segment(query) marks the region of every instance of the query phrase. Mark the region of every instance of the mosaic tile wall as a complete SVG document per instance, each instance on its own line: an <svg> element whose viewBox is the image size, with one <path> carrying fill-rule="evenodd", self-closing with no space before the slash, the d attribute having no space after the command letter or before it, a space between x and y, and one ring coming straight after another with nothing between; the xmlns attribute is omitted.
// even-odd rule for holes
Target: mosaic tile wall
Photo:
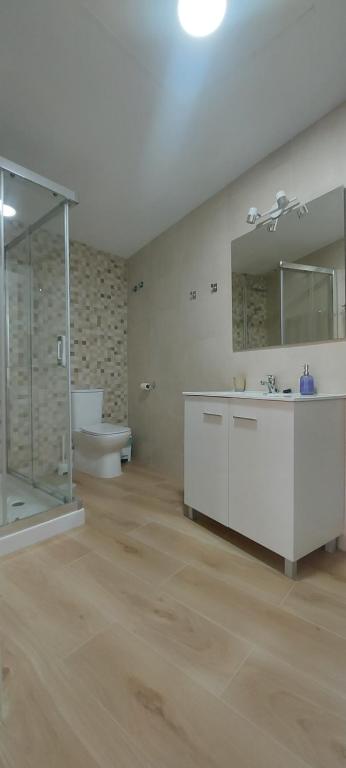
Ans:
<svg viewBox="0 0 346 768"><path fill-rule="evenodd" d="M233 351L239 351L245 349L264 347L268 345L268 287L265 275L259 275L232 273L232 305Z"/></svg>
<svg viewBox="0 0 346 768"><path fill-rule="evenodd" d="M56 364L57 335L65 333L64 261L62 237L42 230L31 237L31 268L24 240L9 251L8 270L10 329L9 448L9 465L12 470L32 474L37 480L54 471L61 456L62 437L66 432L66 407L67 399L66 370ZM79 386L104 388L104 418L114 422L127 422L127 291L126 266L124 261L80 243L72 241L70 258L71 266L71 374L72 384ZM30 336L30 310L33 332ZM30 283L32 302L30 306Z"/></svg>
<svg viewBox="0 0 346 768"><path fill-rule="evenodd" d="M244 322L245 283L245 276L236 272L232 272L232 322L233 344L233 351L242 351L246 346Z"/></svg>
<svg viewBox="0 0 346 768"><path fill-rule="evenodd" d="M104 419L116 423L127 423L127 283L126 262L77 242L71 243L71 366L72 384L79 387L104 387Z"/></svg>

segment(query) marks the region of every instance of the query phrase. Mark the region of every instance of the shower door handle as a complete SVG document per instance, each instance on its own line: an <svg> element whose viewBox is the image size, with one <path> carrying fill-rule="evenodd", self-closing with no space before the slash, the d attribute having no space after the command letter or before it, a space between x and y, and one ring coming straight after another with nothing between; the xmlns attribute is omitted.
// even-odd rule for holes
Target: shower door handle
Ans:
<svg viewBox="0 0 346 768"><path fill-rule="evenodd" d="M58 335L57 338L57 363L59 366L66 367L66 336L64 335Z"/></svg>

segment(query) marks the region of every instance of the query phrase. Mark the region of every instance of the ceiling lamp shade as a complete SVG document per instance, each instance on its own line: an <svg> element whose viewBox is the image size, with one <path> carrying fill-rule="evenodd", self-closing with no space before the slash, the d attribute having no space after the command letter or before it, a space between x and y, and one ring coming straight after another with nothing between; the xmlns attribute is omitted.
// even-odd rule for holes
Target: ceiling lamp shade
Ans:
<svg viewBox="0 0 346 768"><path fill-rule="evenodd" d="M227 0L179 0L178 5L178 17L181 25L185 32L194 37L205 37L213 33L221 24L225 16L227 5Z"/></svg>

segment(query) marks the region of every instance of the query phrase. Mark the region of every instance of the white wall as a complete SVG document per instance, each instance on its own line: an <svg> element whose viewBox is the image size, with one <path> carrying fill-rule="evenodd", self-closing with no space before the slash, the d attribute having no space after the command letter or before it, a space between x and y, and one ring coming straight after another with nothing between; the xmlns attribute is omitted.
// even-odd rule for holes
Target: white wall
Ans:
<svg viewBox="0 0 346 768"><path fill-rule="evenodd" d="M269 207L277 190L284 188L289 195L296 195L303 200L311 199L338 185L346 184L346 103L257 165L221 192L144 248L129 260L129 422L135 434L135 451L141 460L182 481L183 455L183 390L232 388L232 377L238 372L246 372L248 388L258 388L259 381L268 371L278 376L280 385L295 386L304 363L308 361L320 391L346 391L346 342L335 342L305 346L232 353L230 258L231 240L245 233L248 229L245 220L247 210L252 203L261 210ZM148 395L139 392L139 381L152 379L158 384L156 390ZM198 290L198 301L189 301L189 290ZM131 288L142 279L145 285L135 294ZM210 282L218 282L218 293L210 294Z"/></svg>

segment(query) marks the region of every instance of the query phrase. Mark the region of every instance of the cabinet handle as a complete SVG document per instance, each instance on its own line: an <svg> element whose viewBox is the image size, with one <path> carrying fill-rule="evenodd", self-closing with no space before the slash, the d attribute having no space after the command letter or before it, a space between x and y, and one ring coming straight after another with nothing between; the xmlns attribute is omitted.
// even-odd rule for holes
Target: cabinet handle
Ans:
<svg viewBox="0 0 346 768"><path fill-rule="evenodd" d="M204 416L213 416L218 418L222 418L223 416L223 414L213 412L205 411L203 413Z"/></svg>
<svg viewBox="0 0 346 768"><path fill-rule="evenodd" d="M253 417L249 417L233 415L233 419L236 420L248 421L253 422L257 422L257 418Z"/></svg>

